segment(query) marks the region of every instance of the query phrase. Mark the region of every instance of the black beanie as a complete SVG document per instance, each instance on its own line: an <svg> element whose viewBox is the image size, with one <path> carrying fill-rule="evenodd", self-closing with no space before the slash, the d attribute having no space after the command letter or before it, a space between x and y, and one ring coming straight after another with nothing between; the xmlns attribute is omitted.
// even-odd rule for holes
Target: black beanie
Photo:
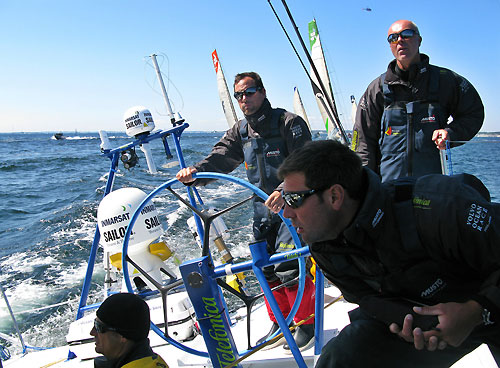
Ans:
<svg viewBox="0 0 500 368"><path fill-rule="evenodd" d="M147 303L138 296L130 293L118 293L110 296L102 303L96 313L97 317L107 325L116 329L119 334L128 339L135 341L140 341L148 337L150 326L150 312Z"/></svg>

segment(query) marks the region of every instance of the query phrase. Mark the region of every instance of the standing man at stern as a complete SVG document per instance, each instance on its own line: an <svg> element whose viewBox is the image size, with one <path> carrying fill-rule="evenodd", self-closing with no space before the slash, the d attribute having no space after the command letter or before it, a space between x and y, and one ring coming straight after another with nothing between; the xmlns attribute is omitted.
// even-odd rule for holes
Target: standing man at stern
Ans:
<svg viewBox="0 0 500 368"><path fill-rule="evenodd" d="M311 134L305 122L302 118L283 109L273 108L266 97L266 91L260 76L255 71L236 74L234 82L234 95L245 117L228 130L206 158L193 166L182 169L176 175L177 179L187 185L204 185L212 180L206 179L193 179L192 174L203 171L229 173L244 162L249 181L269 195L266 203L258 197L254 199L253 233L255 240L266 240L269 255L294 248L291 235L277 213L282 207L284 202L281 196L281 182L277 176L278 167L290 153L311 140ZM297 294L298 285L296 279L299 273L298 262L294 260L264 269L264 273L271 288L280 287L272 291L284 316L287 317ZM314 286L310 278L306 277L305 288L301 304L294 318L296 323L314 313ZM314 341L314 330L312 320L297 327L294 337L300 350L308 348ZM259 339L257 343L265 342L279 327L266 299L266 304L269 316L273 324L268 334ZM285 339L280 339L275 346L279 343L283 343ZM289 350L288 344L285 349Z"/></svg>
<svg viewBox="0 0 500 368"><path fill-rule="evenodd" d="M395 59L389 64L387 71L370 84L359 102L353 133L352 149L360 155L364 165L373 170L381 176L383 181L409 176L417 176L442 172L439 151L446 148L446 141L462 141L471 140L481 127L484 119L484 108L478 93L466 79L450 70L429 64L429 57L419 51L422 40L418 27L410 20L397 20L388 30L388 42Z"/></svg>
<svg viewBox="0 0 500 368"><path fill-rule="evenodd" d="M490 202L488 191L477 177L466 174L453 176L433 175L399 179L384 184L372 170L363 167L357 154L337 141L313 141L290 155L280 167L279 177L283 179L284 215L291 220L297 231L310 246L312 256L326 277L341 290L345 299L360 306L349 314L351 323L325 345L315 368L362 367L448 367L483 343L487 344L499 363L500 351L500 204Z"/></svg>

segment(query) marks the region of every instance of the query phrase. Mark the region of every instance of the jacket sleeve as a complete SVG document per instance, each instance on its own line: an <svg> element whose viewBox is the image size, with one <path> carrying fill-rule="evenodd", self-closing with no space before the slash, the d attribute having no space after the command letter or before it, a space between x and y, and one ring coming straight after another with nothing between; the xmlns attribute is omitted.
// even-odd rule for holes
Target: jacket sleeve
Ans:
<svg viewBox="0 0 500 368"><path fill-rule="evenodd" d="M360 100L357 110L355 122L353 129L352 146L352 150L358 153L362 160L362 164L366 166L377 173L379 173L380 155L379 143L381 127L381 120L384 108L384 102L380 76L370 84Z"/></svg>
<svg viewBox="0 0 500 368"><path fill-rule="evenodd" d="M284 137L287 151L287 156L292 152L297 149L305 145L307 142L312 140L312 136L307 124L304 119L297 115L289 112L285 112L285 122L282 135ZM283 183L274 189L279 191L282 189Z"/></svg>
<svg viewBox="0 0 500 368"><path fill-rule="evenodd" d="M226 132L219 142L214 145L210 154L205 158L193 166L200 172L214 172L227 174L231 172L239 166L244 160L244 156L242 147L241 138L239 131L240 122L238 122L230 129ZM215 180L212 179L198 179L192 183L195 185L204 185Z"/></svg>
<svg viewBox="0 0 500 368"><path fill-rule="evenodd" d="M478 93L471 83L463 77L449 70L445 69L444 78L443 82L450 86L450 92L452 95L449 101L447 108L453 120L448 124L446 129L449 133L450 141L463 141L472 139L478 133L482 126L484 119L484 107Z"/></svg>
<svg viewBox="0 0 500 368"><path fill-rule="evenodd" d="M477 191L466 185L462 185L459 191L453 190L452 183L446 188L455 194L442 193L438 194L437 188L431 186L427 182L425 190L437 192L430 203L434 203L431 209L424 209L425 215L419 217L418 223L419 233L422 239L422 243L427 249L430 255L438 259L443 259L461 270L464 284L470 282L479 284L477 292L469 295L464 295L465 299L472 299L477 301L492 313L492 320L500 322L500 204L487 201Z"/></svg>
<svg viewBox="0 0 500 368"><path fill-rule="evenodd" d="M285 113L285 122L284 131L283 135L286 140L287 154L288 155L295 150L303 146L309 141L311 141L311 133L308 127L306 122L299 116L294 114L289 113Z"/></svg>

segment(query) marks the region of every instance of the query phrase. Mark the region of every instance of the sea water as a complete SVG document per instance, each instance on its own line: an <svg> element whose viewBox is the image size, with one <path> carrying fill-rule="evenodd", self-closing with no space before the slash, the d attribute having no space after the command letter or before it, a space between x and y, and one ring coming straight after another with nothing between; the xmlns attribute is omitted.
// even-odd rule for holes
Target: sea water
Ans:
<svg viewBox="0 0 500 368"><path fill-rule="evenodd" d="M69 323L74 320L96 225L96 211L103 194L111 161L100 153L100 142L98 133L80 133L68 134L65 140L55 140L50 133L9 133L0 135L0 284L5 291L26 343L31 346L46 347L64 344ZM478 138L452 150L453 173L467 172L478 176L490 190L493 201L500 201L500 183L497 179L500 169L500 138ZM170 194L163 193L154 200L165 231L165 240L181 261L201 256L201 251L185 223L192 213ZM159 173L149 174L143 153L138 149L139 165L129 170L124 169L121 162L115 180L115 188L132 186L139 187L148 193L161 184L174 177L179 168L172 140L169 145L175 158L166 159L161 142L150 143ZM248 243L252 241L251 228L252 207L249 203L223 216L228 230L226 243L236 260L248 259ZM207 207L222 208L252 194L236 184L225 182L216 182L198 190ZM181 139L185 161L188 166L202 159L222 136L223 132L185 132ZM100 248L88 302L101 300L103 295L102 251ZM0 332L14 335L15 330L4 301L0 299ZM122 133L110 133L111 144L116 147L131 141ZM242 166L233 172L236 177L245 178L244 170ZM172 187L179 193L185 193L184 187L179 183ZM169 267L176 268L170 259Z"/></svg>

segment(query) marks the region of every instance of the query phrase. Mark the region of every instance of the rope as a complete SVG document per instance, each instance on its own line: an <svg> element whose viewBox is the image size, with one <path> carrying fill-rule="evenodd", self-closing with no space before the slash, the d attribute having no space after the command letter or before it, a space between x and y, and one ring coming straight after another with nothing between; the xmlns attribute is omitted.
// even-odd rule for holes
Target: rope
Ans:
<svg viewBox="0 0 500 368"><path fill-rule="evenodd" d="M42 368L46 368L57 364L62 362L66 360L66 358L65 358L58 360L54 362L46 364L46 365L39 367Z"/></svg>
<svg viewBox="0 0 500 368"><path fill-rule="evenodd" d="M235 366L241 362L262 349L267 346L274 343L278 340L283 337L283 333L277 334L277 336L258 347L254 349L247 354L241 357L235 361L230 364L225 366L224 368L231 368ZM297 327L298 327L308 321L316 315L313 313L310 315L289 328L292 333ZM343 296L341 295L324 307L324 311L325 310L332 305L338 301L343 299Z"/></svg>

